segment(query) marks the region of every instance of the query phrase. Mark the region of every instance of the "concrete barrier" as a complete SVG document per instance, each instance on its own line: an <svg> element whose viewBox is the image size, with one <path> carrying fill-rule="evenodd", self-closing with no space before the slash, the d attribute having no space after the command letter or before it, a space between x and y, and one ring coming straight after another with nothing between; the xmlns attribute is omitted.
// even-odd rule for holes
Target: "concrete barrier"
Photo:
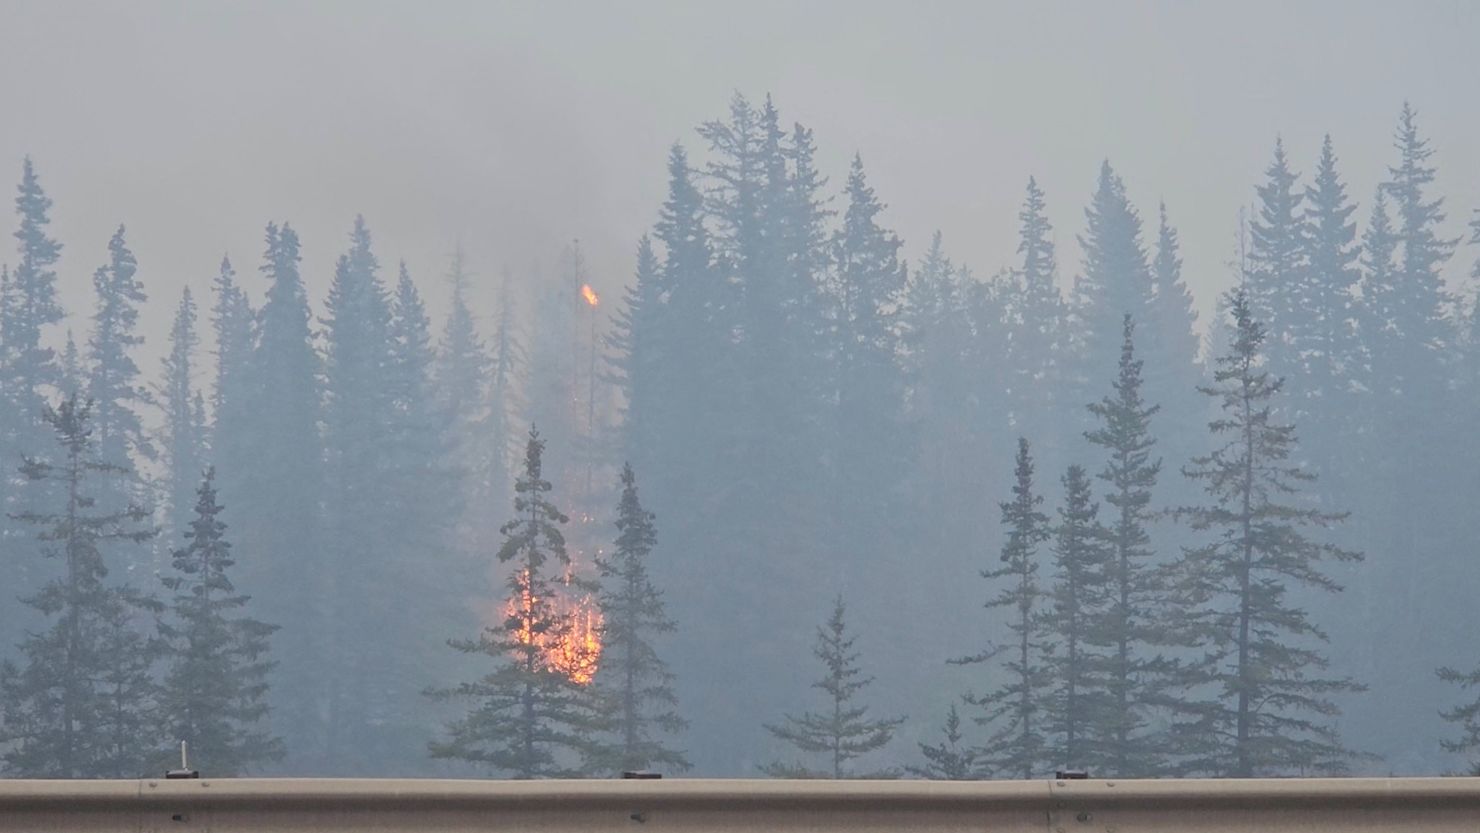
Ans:
<svg viewBox="0 0 1480 833"><path fill-rule="evenodd" d="M0 781L0 832L243 833L250 831L306 831L388 833L486 831L561 833L580 831L762 831L769 833L852 831L901 831L999 833L1162 833L1193 831L1212 833L1320 833L1327 831L1480 831L1480 778L1348 779L991 782L698 780L517 782L368 779L226 779L115 781Z"/></svg>

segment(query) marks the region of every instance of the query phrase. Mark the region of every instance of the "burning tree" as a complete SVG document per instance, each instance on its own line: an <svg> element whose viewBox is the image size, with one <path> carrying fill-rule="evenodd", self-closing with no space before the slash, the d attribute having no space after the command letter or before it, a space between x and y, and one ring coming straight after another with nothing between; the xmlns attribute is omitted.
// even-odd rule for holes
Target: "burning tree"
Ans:
<svg viewBox="0 0 1480 833"><path fill-rule="evenodd" d="M428 695L441 700L468 700L474 703L469 713L446 726L446 738L429 744L432 757L459 759L478 763L521 779L583 776L576 762L590 751L592 733L602 725L585 684L591 679L599 653L599 642L593 648L582 634L599 634L599 625L587 617L583 629L579 604L574 610L560 602L558 585L590 594L591 588L572 574L561 526L569 520L547 497L552 484L543 478L542 459L545 443L532 427L526 446L523 474L515 481L514 518L499 530L505 538L497 554L500 563L515 565L508 581L510 600L501 623L484 629L477 639L449 641L453 648L471 654L484 654L495 662L493 670L482 678L447 689L429 689ZM551 559L566 571L563 579L548 576Z"/></svg>

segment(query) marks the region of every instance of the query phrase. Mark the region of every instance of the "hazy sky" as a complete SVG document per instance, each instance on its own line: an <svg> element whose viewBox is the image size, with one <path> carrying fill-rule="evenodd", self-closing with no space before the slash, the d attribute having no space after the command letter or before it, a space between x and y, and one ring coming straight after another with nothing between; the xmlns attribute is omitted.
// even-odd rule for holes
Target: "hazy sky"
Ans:
<svg viewBox="0 0 1480 833"><path fill-rule="evenodd" d="M91 305L90 279L114 226L125 222L153 303L145 319L156 347L182 285L204 292L224 251L255 293L263 224L289 219L303 237L305 273L317 306L356 212L367 216L383 264L406 258L440 316L446 255L461 239L477 272L491 281L505 264L526 277L540 261L549 277L562 244L581 238L598 288L611 297L631 272L635 240L652 224L665 190L664 156L675 139L699 153L695 124L722 115L732 92L774 97L784 117L813 127L831 184L841 187L849 156L859 151L913 262L939 227L953 256L986 276L1013 258L1016 212L1030 172L1047 191L1065 280L1078 270L1077 236L1101 158L1112 160L1148 221L1163 198L1183 236L1187 277L1204 310L1228 280L1239 206L1249 204L1279 133L1300 172L1312 170L1322 134L1330 131L1364 221L1373 188L1394 156L1389 139L1402 100L1411 99L1433 144L1455 236L1480 200L1480 2L967 3L881 2L478 2L0 2L0 175L14 183L24 154L32 154L54 203L54 230L64 243L62 289L80 337ZM1478 253L1469 247L1450 266L1458 280Z"/></svg>

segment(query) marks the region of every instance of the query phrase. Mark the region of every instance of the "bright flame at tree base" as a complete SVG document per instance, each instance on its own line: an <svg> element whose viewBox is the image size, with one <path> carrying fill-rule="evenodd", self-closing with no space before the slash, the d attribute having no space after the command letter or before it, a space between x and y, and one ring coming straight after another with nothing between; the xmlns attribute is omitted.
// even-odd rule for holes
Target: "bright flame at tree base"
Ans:
<svg viewBox="0 0 1480 833"><path fill-rule="evenodd" d="M550 601L550 607L557 624L549 633L534 634L532 624L539 601L530 592L527 581L521 579L519 592L505 603L505 618L517 620L514 636L519 645L535 645L546 668L557 671L578 685L585 685L591 682L597 670L602 650L600 635L603 619L593 597L589 593L579 597L557 594Z"/></svg>

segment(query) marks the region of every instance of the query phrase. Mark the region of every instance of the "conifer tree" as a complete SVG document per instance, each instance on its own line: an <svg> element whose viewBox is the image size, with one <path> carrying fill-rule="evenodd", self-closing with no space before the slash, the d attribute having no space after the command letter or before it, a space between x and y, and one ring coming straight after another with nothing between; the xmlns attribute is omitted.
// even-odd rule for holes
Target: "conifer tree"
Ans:
<svg viewBox="0 0 1480 833"><path fill-rule="evenodd" d="M1075 284L1073 305L1079 369L1074 382L1079 389L1078 402L1092 401L1094 381L1112 375L1124 316L1129 314L1138 319L1145 317L1154 300L1154 288L1141 235L1141 219L1128 199L1123 182L1106 161L1102 165L1096 191L1086 212L1087 227L1079 240L1085 257L1082 271Z"/></svg>
<svg viewBox="0 0 1480 833"><path fill-rule="evenodd" d="M1043 443L1056 442L1053 421L1055 393L1062 393L1065 306L1057 285L1057 268L1052 226L1047 217L1044 194L1034 178L1030 177L1024 202L1019 212L1019 239L1017 250L1021 260L1009 286L1012 291L1007 310L1011 353L1008 358L1014 423L1020 431L1035 430Z"/></svg>
<svg viewBox="0 0 1480 833"><path fill-rule="evenodd" d="M591 733L602 723L592 714L590 694L547 660L542 646L559 641L570 624L554 608L552 571L568 568L570 561L560 527L569 519L548 500L552 486L543 473L544 441L532 427L526 446L523 472L515 484L514 517L501 528L504 539L496 555L500 563L513 565L507 584L512 602L505 618L473 639L452 640L449 644L460 652L486 656L493 666L487 675L451 688L429 689L428 694L438 700L469 701L469 713L447 724L444 738L430 742L431 756L467 761L520 779L581 776L580 759L591 751Z"/></svg>
<svg viewBox="0 0 1480 833"><path fill-rule="evenodd" d="M901 531L886 524L895 515L887 511L914 451L906 442L913 432L906 430L904 378L897 359L899 350L898 307L906 287L906 268L897 255L903 242L877 223L884 206L868 183L860 156L854 156L847 187L849 202L834 244L836 261L830 289L834 308L835 438L830 457L835 475L833 516L838 528L834 540L847 551L869 553Z"/></svg>
<svg viewBox="0 0 1480 833"><path fill-rule="evenodd" d="M1182 262L1177 231L1171 226L1164 202L1160 206L1156 253L1150 267L1156 295L1143 317L1137 316L1135 320L1144 322L1139 353L1152 361L1141 368L1146 398L1162 408L1164 415L1161 441L1170 453L1188 457L1200 447L1201 439L1197 427L1206 417L1205 405L1195 388L1204 381L1204 371L1198 359L1199 338L1195 331L1197 315L1193 308L1193 299L1182 277Z"/></svg>
<svg viewBox="0 0 1480 833"><path fill-rule="evenodd" d="M1308 403L1298 411L1319 420L1314 436L1341 429L1335 412L1348 402L1354 365L1361 360L1356 342L1355 295L1359 274L1356 264L1361 253L1356 245L1356 224L1350 219L1357 208L1347 197L1345 185L1340 178L1330 135L1324 138L1316 175L1305 193L1306 270L1292 326L1292 339L1300 358L1301 377L1296 393Z"/></svg>
<svg viewBox="0 0 1480 833"><path fill-rule="evenodd" d="M904 717L869 718L867 705L856 704L856 697L873 682L873 677L864 677L858 665L860 653L852 649L857 637L849 635L845 619L846 609L843 599L839 594L826 625L819 628L813 653L825 666L825 674L812 686L825 693L824 709L818 712L806 711L800 717L787 715L781 724L765 726L770 733L805 755L821 755L825 762L820 769L797 763L774 762L761 767L761 771L773 777L792 778L843 778L879 777L882 773L860 774L853 770L851 762L888 744Z"/></svg>
<svg viewBox="0 0 1480 833"><path fill-rule="evenodd" d="M1155 679L1161 663L1152 651L1169 638L1156 614L1165 594L1149 531L1154 515L1151 502L1161 468L1161 459L1153 456L1156 443L1149 426L1161 406L1147 403L1142 393L1142 361L1136 357L1134 342L1135 325L1128 314L1123 321L1123 338L1119 368L1112 392L1088 407L1098 424L1085 438L1103 450L1108 460L1098 476L1107 489L1105 500L1111 510L1108 522L1107 600L1096 628L1096 643L1105 650L1105 691L1108 701L1103 720L1094 725L1098 750L1104 759L1095 761L1096 770L1121 777L1157 773L1160 762L1152 739L1146 735L1147 711L1156 699Z"/></svg>
<svg viewBox="0 0 1480 833"><path fill-rule="evenodd" d="M235 562L214 487L214 469L207 469L198 487L193 520L181 534L186 544L172 553L173 573L162 578L163 585L173 593L170 621L160 629L171 647L171 660L160 701L168 742L187 741L192 760L214 776L238 776L261 764L279 760L284 754L283 742L263 728L269 711L265 701L274 664L269 658L269 638L278 628L244 615L251 598L238 592L229 575Z"/></svg>
<svg viewBox="0 0 1480 833"><path fill-rule="evenodd" d="M468 269L461 244L454 250L446 279L451 288L450 305L438 347L434 371L437 403L448 433L447 463L457 463L463 488L456 491L468 497L459 510L456 542L461 549L479 538L477 530L486 513L476 507L503 503L507 467L482 465L485 441L481 432L487 406L489 358L468 300L472 276ZM489 487L497 491L498 501L487 498Z"/></svg>
<svg viewBox="0 0 1480 833"><path fill-rule="evenodd" d="M140 371L130 352L144 342L137 333L138 307L148 299L137 276L137 262L126 243L124 226L119 226L109 243L109 263L97 269L93 277L97 304L88 345L89 375L89 395L93 403L93 422L99 452L105 460L128 467L154 457L153 446L144 435L139 409L152 403L147 390L139 382ZM128 502L132 495L120 495L120 505ZM137 494L139 486L130 489Z"/></svg>
<svg viewBox="0 0 1480 833"><path fill-rule="evenodd" d="M256 555L243 563L240 585L261 604L257 615L284 628L275 656L281 670L270 696L275 732L294 738L289 765L311 760L316 767L328 767L326 726L322 718L327 688L325 674L330 665L326 641L327 591L320 508L324 500L323 449L319 431L321 365L313 347L308 301L299 269L300 243L294 228L268 224L262 274L269 286L259 315L250 363L246 418L239 424L240 473L230 476L237 484L235 493L223 490L227 522L232 524L240 550ZM226 443L224 421L219 427L217 440Z"/></svg>
<svg viewBox="0 0 1480 833"><path fill-rule="evenodd" d="M211 434L211 456L219 471L218 489L226 506L235 506L237 498L242 496L243 475L251 471L251 412L254 395L253 358L257 336L257 314L236 278L235 272L228 258L223 257L212 285L211 325L214 345L215 359L210 397L212 415ZM226 513L229 520L236 512L229 508ZM235 526L240 536L244 523Z"/></svg>
<svg viewBox="0 0 1480 833"><path fill-rule="evenodd" d="M1106 641L1098 631L1111 601L1113 570L1107 532L1100 524L1097 503L1093 501L1090 481L1081 465L1070 465L1063 478L1064 498L1053 533L1055 576L1049 595L1050 607L1045 613L1057 650L1045 661L1054 689L1044 713L1045 736L1052 745L1054 760L1068 768L1089 768L1100 773L1107 758L1101 753L1105 722L1115 719L1113 700L1107 696L1106 663L1100 653Z"/></svg>
<svg viewBox="0 0 1480 833"><path fill-rule="evenodd" d="M1327 634L1288 598L1295 587L1335 592L1341 588L1323 572L1323 561L1357 561L1361 555L1310 538L1305 530L1325 528L1345 516L1302 507L1295 496L1314 476L1290 460L1296 446L1294 427L1275 420L1284 382L1264 369L1264 328L1254 317L1248 296L1240 290L1231 298L1232 340L1229 354L1219 357L1213 383L1203 391L1218 402L1222 412L1209 426L1217 447L1209 454L1194 459L1183 473L1204 486L1209 503L1176 510L1195 533L1208 537L1208 543L1186 549L1177 571L1192 601L1180 626L1196 637L1203 657L1188 668L1183 680L1190 692L1177 706L1180 718L1174 730L1181 742L1182 770L1228 777L1343 771L1353 754L1343 746L1330 720L1340 712L1332 696L1362 688L1348 679L1321 676L1328 663L1320 648Z"/></svg>
<svg viewBox="0 0 1480 833"><path fill-rule="evenodd" d="M106 480L127 478L130 470L100 457L91 430L91 408L74 393L43 413L58 449L51 461L28 458L22 469L28 482L55 487L44 493L64 495L59 503L17 513L18 520L34 528L45 555L62 566L26 603L45 617L46 627L28 633L20 642L21 666L6 662L0 672L0 756L9 775L34 778L139 777L157 746L156 721L157 691L151 671L159 653L159 641L135 629L138 616L159 610L158 603L135 589L107 581L106 544L146 544L156 531L148 525L149 511L136 503L113 509L100 507L97 496L108 491Z"/></svg>
<svg viewBox="0 0 1480 833"><path fill-rule="evenodd" d="M4 287L0 294L0 537L16 555L0 567L0 578L13 596L29 594L40 588L39 571L34 568L36 549L28 542L29 530L11 521L9 514L44 505L47 497L35 484L27 484L16 474L25 456L41 456L52 446L51 430L42 418L52 388L62 382L55 355L42 338L49 328L61 322L64 312L57 296L55 267L63 247L48 234L50 202L42 186L29 156L23 162L22 176L14 203L20 226L14 234L20 255L14 271L6 269ZM29 611L16 604L0 605L0 624L8 634L32 625Z"/></svg>
<svg viewBox="0 0 1480 833"><path fill-rule="evenodd" d="M680 733L688 725L677 713L677 699L672 686L674 677L652 643L655 639L676 629L676 623L666 613L661 592L654 586L646 564L657 542L655 516L641 505L633 468L628 463L621 472L621 496L617 509L615 550L610 557L596 556L601 584L599 599L603 619L601 663L594 680L598 693L611 708L613 716L609 742L597 753L596 771L685 770L690 766L683 752L667 746L661 736Z"/></svg>
<svg viewBox="0 0 1480 833"><path fill-rule="evenodd" d="M942 741L936 745L918 744L925 761L920 765L905 767L906 772L916 777L934 780L972 780L978 777L977 751L962 742L964 737L961 731L960 718L956 707L953 703L949 708L942 727Z"/></svg>
<svg viewBox="0 0 1480 833"><path fill-rule="evenodd" d="M164 532L173 539L183 534L190 524L192 506L206 458L206 429L200 394L195 384L195 354L199 340L196 330L196 307L188 286L183 291L170 332L170 350L162 362L162 383L157 386L157 397L164 413L163 441L162 445L167 470Z"/></svg>
<svg viewBox="0 0 1480 833"><path fill-rule="evenodd" d="M1295 373L1299 367L1290 330L1299 313L1301 291L1305 278L1308 231L1302 209L1303 191L1297 186L1298 174L1290 169L1281 138L1277 137L1272 161L1266 171L1266 182L1256 189L1259 201L1257 215L1250 225L1249 267L1246 282L1252 314L1271 328L1269 342L1265 347L1272 369L1281 374Z"/></svg>
<svg viewBox="0 0 1480 833"><path fill-rule="evenodd" d="M991 732L980 752L980 759L988 768L1028 780L1045 768L1049 753L1044 724L1051 677L1047 661L1050 650L1050 636L1045 631L1045 593L1039 579L1039 547L1051 537L1049 518L1039 509L1043 499L1033 490L1034 463L1027 440L1019 438L1011 500L1001 503L1001 516L1006 535L998 569L982 570L982 576L992 582L1003 582L1000 590L984 604L988 609L1003 608L1013 614L1008 626L1013 641L987 648L983 653L955 661L962 664L987 662L1006 652L1007 657L1001 664L1004 682L984 694L967 693L965 700L983 711L974 719Z"/></svg>
<svg viewBox="0 0 1480 833"><path fill-rule="evenodd" d="M1480 750L1480 696L1472 700L1455 706L1440 713L1444 720L1456 726L1458 733L1454 738L1439 741L1445 751L1458 754L1473 754ZM1480 687L1480 668L1469 672L1461 672L1449 667L1442 667L1436 672L1440 679L1457 687L1464 692ZM1467 762L1469 775L1480 775L1480 758L1472 758Z"/></svg>

